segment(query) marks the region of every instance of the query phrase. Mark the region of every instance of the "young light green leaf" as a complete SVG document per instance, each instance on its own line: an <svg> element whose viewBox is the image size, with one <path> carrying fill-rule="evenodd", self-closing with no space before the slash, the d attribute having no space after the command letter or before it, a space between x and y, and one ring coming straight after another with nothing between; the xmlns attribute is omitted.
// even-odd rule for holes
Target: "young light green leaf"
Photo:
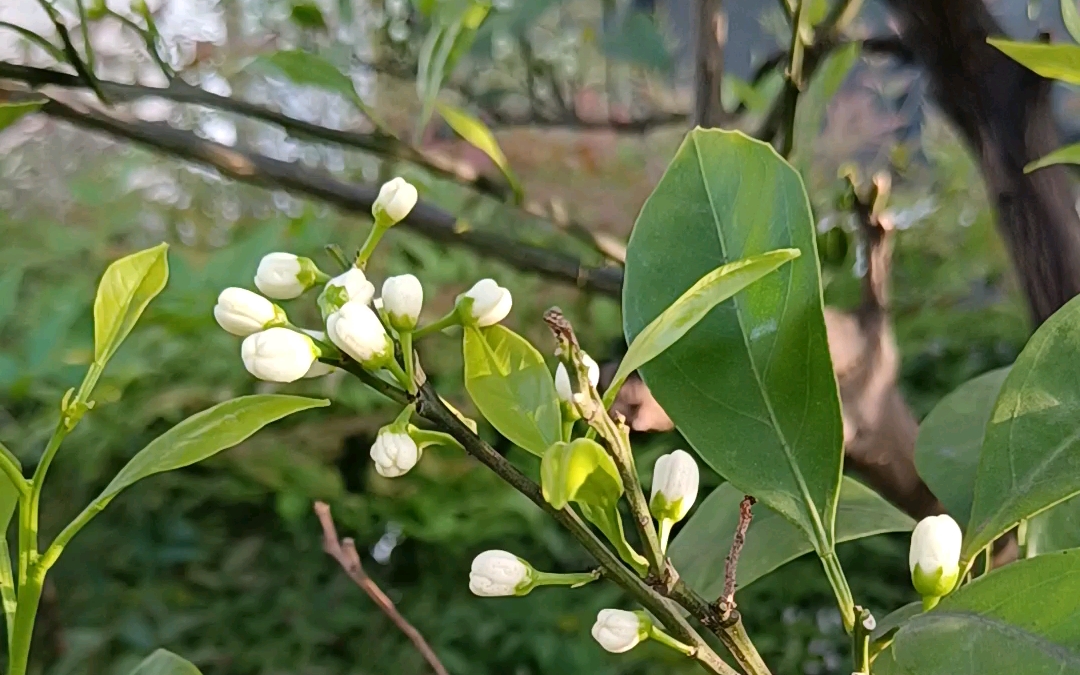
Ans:
<svg viewBox="0 0 1080 675"><path fill-rule="evenodd" d="M979 578L948 596L932 611L907 618L897 632L891 655L904 672L930 675L990 675L1080 673L1080 607L1075 600L1080 594L1080 550L1074 549L1012 563Z"/></svg>
<svg viewBox="0 0 1080 675"><path fill-rule="evenodd" d="M245 440L267 424L300 411L329 405L329 400L287 395L252 395L237 398L221 403L187 418L154 440L133 457L114 478L97 498L94 503L106 503L135 482L152 475L181 468L204 460Z"/></svg>
<svg viewBox="0 0 1080 675"><path fill-rule="evenodd" d="M975 486L971 517L966 531L962 559L969 562L985 546L1017 524L1080 492L1080 389L1075 385L1080 379L1080 298L1074 298L1039 327L1020 354L1004 382L987 426Z"/></svg>
<svg viewBox="0 0 1080 675"><path fill-rule="evenodd" d="M719 305L677 342L641 368L643 378L657 400L701 458L744 494L751 494L803 530L821 555L829 552L834 542L834 523L841 476L842 427L836 382L826 341L815 233L808 200L799 175L772 147L737 132L698 129L690 132L639 216L628 245L623 300L625 331L629 344L687 289L705 274L724 264L779 249L797 248L802 255Z"/></svg>
<svg viewBox="0 0 1080 675"><path fill-rule="evenodd" d="M1080 42L1080 11L1078 11L1077 0L1061 0L1060 4L1063 23L1075 42Z"/></svg>
<svg viewBox="0 0 1080 675"><path fill-rule="evenodd" d="M1035 161L1030 163L1023 168L1026 174L1048 166L1060 164L1080 164L1080 143L1062 147Z"/></svg>
<svg viewBox="0 0 1080 675"><path fill-rule="evenodd" d="M183 658L165 649L158 649L136 666L128 675L202 675L195 665Z"/></svg>
<svg viewBox="0 0 1080 675"><path fill-rule="evenodd" d="M436 101L436 106L440 114L450 127L460 136L469 143L486 154L504 174L511 186L518 202L522 201L523 195L522 186L511 169L507 159L493 134L483 122L462 109L440 102Z"/></svg>
<svg viewBox="0 0 1080 675"><path fill-rule="evenodd" d="M541 466L541 484L545 500L556 508L562 509L570 502L576 503L587 520L597 526L615 547L621 558L643 575L649 570L647 560L633 549L626 539L618 505L624 486L614 461L598 442L585 438L579 438L570 443L560 442L553 444L543 455Z"/></svg>
<svg viewBox="0 0 1080 675"><path fill-rule="evenodd" d="M418 96L422 104L421 114L415 127L415 135L419 138L434 113L437 97L443 82L452 72L459 58L471 47L480 26L487 17L491 7L490 0L460 0L456 2L449 2L442 6L420 48L416 84Z"/></svg>
<svg viewBox="0 0 1080 675"><path fill-rule="evenodd" d="M0 131L13 124L26 115L36 111L43 105L44 101L32 101L30 102L6 103L0 103Z"/></svg>
<svg viewBox="0 0 1080 675"><path fill-rule="evenodd" d="M553 443L561 440L561 416L552 376L541 354L525 339L500 324L484 328L466 327L463 341L465 386L477 409L499 433L520 447L541 457Z"/></svg>
<svg viewBox="0 0 1080 675"><path fill-rule="evenodd" d="M168 279L167 244L163 244L129 255L114 262L107 268L99 285L94 305L94 361L101 365L108 361L132 329L150 301L164 289Z"/></svg>
<svg viewBox="0 0 1080 675"><path fill-rule="evenodd" d="M662 353L681 338L719 304L801 254L801 250L788 248L773 251L741 260L721 266L702 277L635 337L621 363L605 396L605 402L609 404L629 375Z"/></svg>
<svg viewBox="0 0 1080 675"><path fill-rule="evenodd" d="M919 475L956 521L965 524L970 516L975 483L986 427L1010 367L1005 367L981 375L963 384L941 400L919 426L915 452L915 462Z"/></svg>
<svg viewBox="0 0 1080 675"><path fill-rule="evenodd" d="M988 38L987 42L1029 69L1044 77L1080 85L1080 46L1064 44L1025 43L1002 39Z"/></svg>
<svg viewBox="0 0 1080 675"><path fill-rule="evenodd" d="M738 524L740 503L744 495L728 482L713 491L701 504L670 545L670 555L682 578L694 589L706 597L719 597L724 587L725 558ZM805 535L795 526L766 506L759 504L753 507L754 515L737 569L737 588L742 589L788 562L813 551L813 547ZM890 532L910 531L914 526L914 521L869 488L846 476L842 484L836 522L836 538L838 543Z"/></svg>

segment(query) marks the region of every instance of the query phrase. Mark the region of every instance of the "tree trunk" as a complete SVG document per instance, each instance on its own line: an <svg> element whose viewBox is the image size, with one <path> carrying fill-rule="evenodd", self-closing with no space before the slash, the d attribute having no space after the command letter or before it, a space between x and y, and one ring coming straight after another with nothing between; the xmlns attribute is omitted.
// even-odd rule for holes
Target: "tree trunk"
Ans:
<svg viewBox="0 0 1080 675"><path fill-rule="evenodd" d="M1027 297L1033 322L1038 325L1080 291L1080 225L1067 167L1055 166L1024 175L1023 167L1061 145L1051 111L1050 82L1023 67L987 43L986 38L1003 32L981 0L888 0L902 24L902 40L928 74L936 102L964 136L980 164L989 196L996 208L999 229L1007 244L1020 282Z"/></svg>

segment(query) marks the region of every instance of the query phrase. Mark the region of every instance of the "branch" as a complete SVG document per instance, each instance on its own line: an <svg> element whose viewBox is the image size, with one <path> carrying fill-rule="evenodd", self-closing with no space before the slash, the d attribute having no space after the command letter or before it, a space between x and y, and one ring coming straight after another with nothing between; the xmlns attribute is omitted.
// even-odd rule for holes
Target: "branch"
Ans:
<svg viewBox="0 0 1080 675"><path fill-rule="evenodd" d="M409 623L398 611L391 600L365 572L353 540L349 537L339 541L329 505L318 500L314 505L314 510L321 524L323 532L323 545L325 552L335 559L346 573L375 603L378 607L413 644L437 675L449 675L435 653L418 630Z"/></svg>
<svg viewBox="0 0 1080 675"><path fill-rule="evenodd" d="M709 672L720 675L737 675L689 625L676 605L643 582L633 571L626 567L569 507L559 510L552 507L543 497L540 487L467 427L442 401L429 383L423 383L417 395L417 412L454 438L473 456L563 525L599 563L605 575L627 591L643 606L656 616L677 639L696 648L694 658Z"/></svg>
<svg viewBox="0 0 1080 675"><path fill-rule="evenodd" d="M751 508L756 501L752 496L746 495L740 503L740 510L739 519L728 556L725 561L725 581L722 596L716 601L721 613L721 620L727 620L736 607L734 596L736 588L736 577L738 560L742 549L745 543L746 533L753 515Z"/></svg>
<svg viewBox="0 0 1080 675"><path fill-rule="evenodd" d="M77 126L102 132L118 138L129 140L168 155L214 168L223 175L243 183L284 190L326 202L347 212L368 215L379 190L378 186L344 183L325 173L311 170L297 163L286 162L222 145L200 138L193 133L175 129L166 124L121 120L90 108L78 108L51 98L39 109L45 114L71 122ZM591 291L615 297L619 296L622 278L621 270L613 267L586 267L576 258L493 233L470 230L463 227L457 216L422 200L403 222L404 226L437 242L468 247L482 255L501 260L521 270L532 272Z"/></svg>
<svg viewBox="0 0 1080 675"><path fill-rule="evenodd" d="M99 88L115 102L129 102L151 97L157 97L179 103L200 105L258 120L279 126L297 137L305 137L358 149L417 164L437 175L466 185L471 188L504 201L512 195L508 185L486 176L475 177L463 174L441 159L429 156L391 135L376 131L370 134L332 129L288 116L260 105L212 93L190 85L179 79L174 79L168 87L160 88L98 80ZM87 89L86 82L77 75L47 69L0 62L0 78L22 82L37 87L48 85L73 89Z"/></svg>

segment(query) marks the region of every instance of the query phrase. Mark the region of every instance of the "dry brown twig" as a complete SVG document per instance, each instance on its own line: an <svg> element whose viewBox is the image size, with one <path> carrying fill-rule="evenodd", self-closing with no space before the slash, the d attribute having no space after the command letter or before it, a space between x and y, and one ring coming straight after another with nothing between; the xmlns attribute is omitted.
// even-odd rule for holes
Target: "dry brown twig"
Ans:
<svg viewBox="0 0 1080 675"><path fill-rule="evenodd" d="M747 530L752 519L752 507L756 501L754 497L746 495L740 503L740 514L738 524L729 553L725 561L725 580L723 593L716 603L723 622L730 617L736 606L734 595L736 588L736 578L737 566L740 554L745 542Z"/></svg>
<svg viewBox="0 0 1080 675"><path fill-rule="evenodd" d="M352 538L339 539L329 505L320 501L314 503L314 510L320 522L323 532L323 545L325 552L335 559L346 573L375 603L379 608L410 640L437 675L449 675L447 671L423 636L400 614L391 600L366 573L364 569Z"/></svg>

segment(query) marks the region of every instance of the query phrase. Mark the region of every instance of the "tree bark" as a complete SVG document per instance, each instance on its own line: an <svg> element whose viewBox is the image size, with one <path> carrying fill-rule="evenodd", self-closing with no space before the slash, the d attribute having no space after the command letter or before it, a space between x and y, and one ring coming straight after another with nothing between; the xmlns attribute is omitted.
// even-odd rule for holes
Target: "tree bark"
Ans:
<svg viewBox="0 0 1080 675"><path fill-rule="evenodd" d="M1051 83L1023 67L987 43L987 37L1001 35L1003 31L981 0L889 0L889 5L901 22L903 41L928 76L936 102L962 134L978 160L988 193L996 209L999 229L1008 246L1016 272L1029 303L1031 317L1037 326L1080 291L1080 225L1067 167L1054 166L1025 175L1023 167L1061 145L1051 110Z"/></svg>

